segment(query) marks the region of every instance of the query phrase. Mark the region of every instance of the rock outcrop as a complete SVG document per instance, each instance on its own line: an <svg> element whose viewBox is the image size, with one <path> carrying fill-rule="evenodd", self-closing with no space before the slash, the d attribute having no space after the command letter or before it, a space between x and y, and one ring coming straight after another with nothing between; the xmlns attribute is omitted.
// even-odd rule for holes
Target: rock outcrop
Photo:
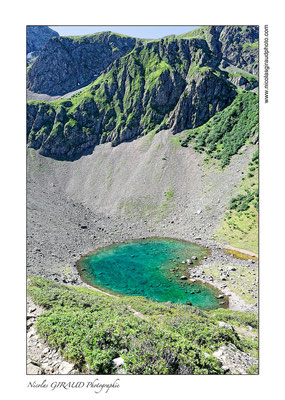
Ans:
<svg viewBox="0 0 285 400"><path fill-rule="evenodd" d="M34 52L38 52L42 50L43 48L52 37L59 37L58 33L47 26L27 26L27 47L26 51L28 55L29 53Z"/></svg>
<svg viewBox="0 0 285 400"><path fill-rule="evenodd" d="M75 37L58 37L51 40L41 52L33 65L29 70L27 76L27 88L33 92L54 95L62 95L73 90L86 85L95 80L106 68L109 65L118 58L123 56L130 52L136 45L137 39L115 34L111 32L97 33L99 34Z"/></svg>
<svg viewBox="0 0 285 400"><path fill-rule="evenodd" d="M179 36L182 38L202 38L206 40L210 48L218 57L221 63L221 67L227 67L232 65L242 69L258 77L258 61L259 39L259 26L206 26Z"/></svg>
<svg viewBox="0 0 285 400"><path fill-rule="evenodd" d="M93 151L94 147L101 143L110 142L114 145L151 133L155 133L161 130L170 129L175 133L201 126L217 113L231 104L237 94L237 86L243 86L247 91L256 87L256 82L236 80L234 74L230 74L223 63L235 63L238 70L242 67L252 70L251 58L247 60L244 54L245 48L251 48L258 31L256 27L208 27L200 38L184 38L170 37L155 41L145 42L107 32L84 37L51 39L28 72L28 88L37 91L42 90L52 93L63 93L90 80L96 80L84 90L74 95L68 100L59 100L53 103L34 101L28 103L27 128L28 146L39 150L42 155L65 160L73 160Z"/></svg>
<svg viewBox="0 0 285 400"><path fill-rule="evenodd" d="M258 360L250 355L241 351L233 344L228 344L220 347L217 351L213 353L213 356L216 357L221 364L224 371L233 374L247 374L249 369L252 367L258 367Z"/></svg>
<svg viewBox="0 0 285 400"><path fill-rule="evenodd" d="M84 91L68 100L55 103L35 102L28 103L28 142L30 147L41 150L41 154L61 159L72 159L80 156L100 143L110 142L114 145L146 134L150 132L170 128L175 132L196 127L204 123L216 113L230 104L236 95L235 87L226 79L226 75L217 69L218 61L204 40L177 40L169 39L138 46L128 55L117 60L91 85Z"/></svg>

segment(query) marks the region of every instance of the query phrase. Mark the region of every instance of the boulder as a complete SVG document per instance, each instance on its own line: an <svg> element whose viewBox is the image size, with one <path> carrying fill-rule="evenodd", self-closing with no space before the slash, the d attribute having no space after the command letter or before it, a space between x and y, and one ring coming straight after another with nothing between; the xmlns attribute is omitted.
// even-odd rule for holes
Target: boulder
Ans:
<svg viewBox="0 0 285 400"><path fill-rule="evenodd" d="M232 325L229 324L225 322L221 321L219 321L219 327L220 327L232 330L233 331L235 331Z"/></svg>
<svg viewBox="0 0 285 400"><path fill-rule="evenodd" d="M27 375L34 375L41 374L41 368L37 365L31 362L27 364Z"/></svg>
<svg viewBox="0 0 285 400"><path fill-rule="evenodd" d="M119 357L112 360L113 367L114 366L116 368L117 368L121 367L124 363L124 359L121 357Z"/></svg>
<svg viewBox="0 0 285 400"><path fill-rule="evenodd" d="M61 374L70 374L74 368L74 365L65 361L63 361L59 367L58 371L60 375Z"/></svg>
<svg viewBox="0 0 285 400"><path fill-rule="evenodd" d="M222 346L216 351L212 354L220 363L223 370L228 372L232 374L247 374L248 369L253 366L258 365L258 360L246 353L241 351L233 344L228 344Z"/></svg>

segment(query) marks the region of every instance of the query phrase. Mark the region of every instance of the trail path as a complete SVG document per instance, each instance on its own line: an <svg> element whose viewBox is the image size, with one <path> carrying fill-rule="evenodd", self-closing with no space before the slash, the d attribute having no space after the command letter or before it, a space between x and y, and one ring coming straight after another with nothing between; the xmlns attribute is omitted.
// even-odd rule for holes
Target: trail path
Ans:
<svg viewBox="0 0 285 400"><path fill-rule="evenodd" d="M258 254L251 251L246 250L234 247L227 245L226 245L223 247L229 250L232 250L240 252L240 253L256 257L257 258L258 258Z"/></svg>

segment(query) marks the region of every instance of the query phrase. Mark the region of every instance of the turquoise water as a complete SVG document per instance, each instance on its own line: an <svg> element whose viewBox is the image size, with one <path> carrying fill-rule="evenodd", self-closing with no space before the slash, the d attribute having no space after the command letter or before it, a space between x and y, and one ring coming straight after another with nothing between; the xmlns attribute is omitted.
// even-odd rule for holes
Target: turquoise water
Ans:
<svg viewBox="0 0 285 400"><path fill-rule="evenodd" d="M184 281L179 278L183 275L187 275L187 266L181 262L194 256L198 258L193 262L195 266L207 253L207 249L187 242L171 239L156 239L135 240L112 245L98 250L82 258L77 265L83 280L100 289L122 295L141 296L161 302L168 301L187 304L187 302L204 309L213 309L221 306L216 296L220 293L211 286L195 282Z"/></svg>

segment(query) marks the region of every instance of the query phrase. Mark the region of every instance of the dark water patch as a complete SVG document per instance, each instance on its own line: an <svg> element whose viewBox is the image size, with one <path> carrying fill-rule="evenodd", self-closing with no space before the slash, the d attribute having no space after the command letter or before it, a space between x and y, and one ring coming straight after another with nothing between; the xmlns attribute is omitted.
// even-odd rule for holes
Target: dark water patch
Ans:
<svg viewBox="0 0 285 400"><path fill-rule="evenodd" d="M177 303L190 304L205 309L214 309L222 306L226 308L226 304L220 305L221 301L217 298L220 292L212 286L197 282L189 282L188 277L186 259L191 260L191 266L197 265L203 257L208 256L209 250L203 247L187 242L173 239L155 238L129 241L112 245L95 251L80 259L78 263L78 269L83 280L89 284L105 291L121 295L141 296L161 302L171 301Z"/></svg>

